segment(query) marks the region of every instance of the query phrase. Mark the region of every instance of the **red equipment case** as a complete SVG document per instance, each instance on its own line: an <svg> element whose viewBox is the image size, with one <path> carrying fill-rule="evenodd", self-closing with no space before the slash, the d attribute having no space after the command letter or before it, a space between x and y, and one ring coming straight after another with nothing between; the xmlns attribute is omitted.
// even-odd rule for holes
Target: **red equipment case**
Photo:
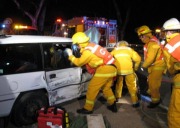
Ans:
<svg viewBox="0 0 180 128"><path fill-rule="evenodd" d="M49 107L51 108L41 108L38 112L39 116L38 114L38 128L64 128L64 124L65 118L64 120L65 116L64 118L65 113L64 110L63 110L59 108L53 107Z"/></svg>

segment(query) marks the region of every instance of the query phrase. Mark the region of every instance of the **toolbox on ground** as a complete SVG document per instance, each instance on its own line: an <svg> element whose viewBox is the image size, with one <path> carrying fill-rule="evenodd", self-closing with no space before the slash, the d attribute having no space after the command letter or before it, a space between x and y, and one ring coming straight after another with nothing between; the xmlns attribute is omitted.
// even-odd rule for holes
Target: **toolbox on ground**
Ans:
<svg viewBox="0 0 180 128"><path fill-rule="evenodd" d="M41 108L38 112L38 128L65 128L66 121L65 120L65 111L62 109L55 107L51 107L47 108Z"/></svg>

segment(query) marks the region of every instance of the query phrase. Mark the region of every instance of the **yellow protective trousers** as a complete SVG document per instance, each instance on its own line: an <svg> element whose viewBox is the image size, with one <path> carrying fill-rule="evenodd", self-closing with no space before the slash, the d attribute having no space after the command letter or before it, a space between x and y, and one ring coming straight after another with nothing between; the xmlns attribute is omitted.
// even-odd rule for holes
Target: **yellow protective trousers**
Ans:
<svg viewBox="0 0 180 128"><path fill-rule="evenodd" d="M180 74L177 74L173 79L173 88L170 101L168 112L168 128L180 128Z"/></svg>
<svg viewBox="0 0 180 128"><path fill-rule="evenodd" d="M152 70L150 74L149 72L148 79L148 92L151 96L151 99L153 103L155 103L159 102L160 98L160 94L159 90L161 85L162 78L164 70Z"/></svg>
<svg viewBox="0 0 180 128"><path fill-rule="evenodd" d="M104 96L107 100L107 103L110 105L112 105L115 101L116 100L113 92L111 88L111 87L113 83L113 77L117 75L111 76L107 75L110 74L114 72L116 72L117 74L116 68L112 66L104 66L102 67L101 67L97 70L96 71L95 75L94 75L89 84L88 87L86 95L86 101L84 107L87 110L92 111L95 103L95 100L97 96L101 89L102 91ZM100 75L101 73L102 75L102 76Z"/></svg>
<svg viewBox="0 0 180 128"><path fill-rule="evenodd" d="M136 75L134 72L133 74L123 75L118 75L116 86L115 93L116 98L121 98L122 94L123 82L124 77L125 79L125 81L129 92L131 97L132 103L134 104L138 102L137 91L137 86L136 82L137 83Z"/></svg>

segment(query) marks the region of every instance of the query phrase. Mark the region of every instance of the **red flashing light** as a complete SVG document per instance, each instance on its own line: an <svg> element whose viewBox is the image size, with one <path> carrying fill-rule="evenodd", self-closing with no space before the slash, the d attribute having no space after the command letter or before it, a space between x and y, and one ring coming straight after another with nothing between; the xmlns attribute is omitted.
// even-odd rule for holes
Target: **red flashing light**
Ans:
<svg viewBox="0 0 180 128"><path fill-rule="evenodd" d="M56 22L60 23L62 20L61 19L57 19Z"/></svg>
<svg viewBox="0 0 180 128"><path fill-rule="evenodd" d="M82 23L84 23L84 20L81 20Z"/></svg>

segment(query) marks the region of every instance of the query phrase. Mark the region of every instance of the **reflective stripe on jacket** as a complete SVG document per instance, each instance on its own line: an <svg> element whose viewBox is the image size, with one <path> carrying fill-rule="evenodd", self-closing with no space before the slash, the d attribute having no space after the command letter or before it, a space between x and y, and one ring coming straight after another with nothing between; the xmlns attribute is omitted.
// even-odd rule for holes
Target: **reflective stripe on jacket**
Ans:
<svg viewBox="0 0 180 128"><path fill-rule="evenodd" d="M115 60L114 59L112 55L107 51L108 50L104 48L99 45L98 45L94 43L89 43L88 46L85 47L85 50L90 50L92 53L101 58L104 60L104 64L113 64Z"/></svg>
<svg viewBox="0 0 180 128"><path fill-rule="evenodd" d="M147 58L147 50L149 49L147 47L148 47L148 45L144 45L144 61ZM159 40L154 36L150 40L150 42L156 42L159 45ZM162 60L163 59L163 53L161 52L161 55L158 58L156 58L156 60ZM157 54L159 54L157 53ZM157 51L158 52L158 51Z"/></svg>
<svg viewBox="0 0 180 128"><path fill-rule="evenodd" d="M169 41L165 46L165 50L169 50L168 51L173 57L179 61L180 61L180 34L177 35L169 40Z"/></svg>
<svg viewBox="0 0 180 128"><path fill-rule="evenodd" d="M87 67L88 72L92 74L97 73L98 78L99 77L102 77L115 76L117 72L115 67L115 70L114 67L109 65L104 65L103 60L103 59L92 53L90 50L82 49L81 52L81 57L79 58L77 58L73 55L69 56L69 60L74 64L77 66L89 65ZM111 73L111 68L113 69ZM108 75L109 74L111 75Z"/></svg>
<svg viewBox="0 0 180 128"><path fill-rule="evenodd" d="M115 64L117 68L118 74L119 75L125 75L134 73L134 69L137 70L140 64L141 60L141 58L138 53L131 48L126 46L122 46L117 48L116 48L110 53L114 56L115 60Z"/></svg>
<svg viewBox="0 0 180 128"><path fill-rule="evenodd" d="M155 42L154 39L144 45L144 62L142 67L145 68L147 68L152 65L162 65L162 63L164 63L163 53L161 47L158 43L159 42Z"/></svg>

